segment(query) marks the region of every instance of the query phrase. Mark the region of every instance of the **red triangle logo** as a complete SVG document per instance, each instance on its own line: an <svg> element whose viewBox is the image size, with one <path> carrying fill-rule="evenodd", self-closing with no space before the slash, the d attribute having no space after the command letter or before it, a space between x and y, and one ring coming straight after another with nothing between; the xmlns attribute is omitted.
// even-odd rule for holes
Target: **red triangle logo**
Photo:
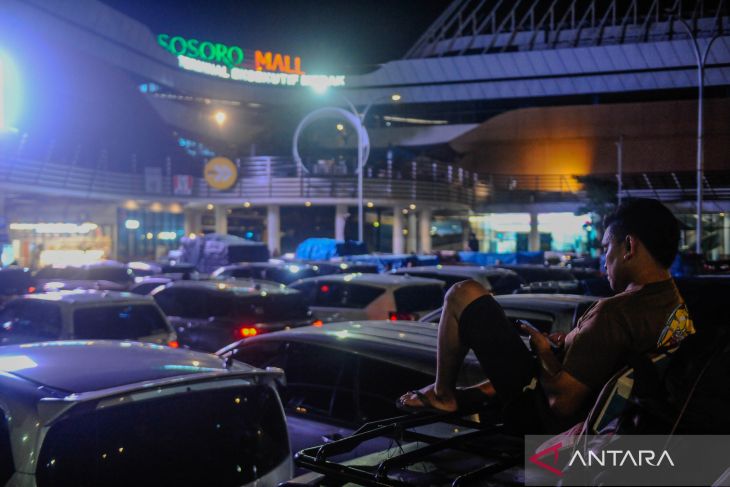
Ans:
<svg viewBox="0 0 730 487"><path fill-rule="evenodd" d="M529 461L542 468L549 471L554 474L558 476L563 476L563 472L551 465L546 464L539 460L541 458L552 453L553 455L553 464L556 465L558 461L559 451L562 446L562 442L560 442L552 446L536 453L528 459Z"/></svg>

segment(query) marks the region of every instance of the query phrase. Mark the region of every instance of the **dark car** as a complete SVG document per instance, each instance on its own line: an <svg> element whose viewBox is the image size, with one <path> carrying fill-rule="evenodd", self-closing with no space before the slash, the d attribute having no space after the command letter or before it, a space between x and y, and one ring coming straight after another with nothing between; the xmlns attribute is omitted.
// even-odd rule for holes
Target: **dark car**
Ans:
<svg viewBox="0 0 730 487"><path fill-rule="evenodd" d="M597 301L598 297L580 295L542 294L512 294L495 296L495 300L502 306L508 319L515 320L526 320L544 332L561 332L566 333L572 329L585 311ZM422 321L437 323L441 315L441 308L423 317Z"/></svg>
<svg viewBox="0 0 730 487"><path fill-rule="evenodd" d="M14 296L36 292L36 281L29 269L17 267L9 267L7 268L0 268L0 305L8 299Z"/></svg>
<svg viewBox="0 0 730 487"><path fill-rule="evenodd" d="M457 283L469 279L477 281L494 294L509 294L520 288L524 281L513 271L499 267L491 266L449 265L438 265L432 266L405 267L395 270L394 274L409 275L441 280L445 282L445 290Z"/></svg>
<svg viewBox="0 0 730 487"><path fill-rule="evenodd" d="M37 287L39 291L54 291L80 289L93 289L117 291L127 291L134 283L134 272L125 265L114 261L105 261L77 267L45 267L36 272Z"/></svg>
<svg viewBox="0 0 730 487"><path fill-rule="evenodd" d="M321 438L334 439L350 433L364 422L399 415L395 405L396 399L407 390L419 388L434 382L437 339L437 328L435 324L403 321L383 321L332 322L319 327L309 326L255 337L229 346L219 352L222 357L231 357L258 367L274 366L283 369L286 375L286 385L280 392L287 415L292 451L323 442ZM458 385L470 385L480 382L484 377L480 367L473 354L469 354L459 376ZM362 449L350 454L363 454Z"/></svg>
<svg viewBox="0 0 730 487"><path fill-rule="evenodd" d="M511 270L518 274L526 283L552 281L575 281L576 278L569 268L557 266L549 266L530 264L501 264L496 267L498 267Z"/></svg>
<svg viewBox="0 0 730 487"><path fill-rule="evenodd" d="M281 371L263 371L235 361L224 361L212 355L135 342L94 340L46 342L0 348L0 484L18 486L112 486L157 485L273 486L291 477L292 465L283 410L273 382L281 377Z"/></svg>
<svg viewBox="0 0 730 487"><path fill-rule="evenodd" d="M154 291L152 295L170 321L177 333L180 346L200 350L213 352L235 341L265 333L309 324L309 312L302 294L281 284L256 280L235 280L231 281L176 281Z"/></svg>
<svg viewBox="0 0 730 487"><path fill-rule="evenodd" d="M289 284L300 279L319 275L318 271L308 264L278 263L239 263L218 268L211 274L210 278L218 280L250 278L266 280L285 284Z"/></svg>

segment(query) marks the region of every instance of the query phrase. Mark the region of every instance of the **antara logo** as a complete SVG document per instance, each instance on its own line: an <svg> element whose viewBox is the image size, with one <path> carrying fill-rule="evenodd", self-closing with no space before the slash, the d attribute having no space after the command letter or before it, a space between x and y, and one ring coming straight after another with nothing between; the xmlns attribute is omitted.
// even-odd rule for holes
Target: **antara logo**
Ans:
<svg viewBox="0 0 730 487"><path fill-rule="evenodd" d="M659 455L653 450L640 450L632 452L631 450L605 450L598 452L590 451L585 455L577 450L572 454L567 466L581 465L585 467L599 466L604 467L618 467L629 466L640 467L644 466L657 467L664 465L674 467L675 464L667 450L663 450ZM559 452L562 447L562 443L558 443L536 453L529 458L530 462L558 476L563 476L563 471L557 468L559 456ZM541 458L552 455L552 465L542 462Z"/></svg>

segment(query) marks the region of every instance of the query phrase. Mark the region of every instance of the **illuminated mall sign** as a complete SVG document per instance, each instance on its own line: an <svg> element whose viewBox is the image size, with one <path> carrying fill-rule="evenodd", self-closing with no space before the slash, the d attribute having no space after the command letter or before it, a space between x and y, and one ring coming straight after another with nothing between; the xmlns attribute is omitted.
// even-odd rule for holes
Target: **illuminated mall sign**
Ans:
<svg viewBox="0 0 730 487"><path fill-rule="evenodd" d="M231 80L257 84L289 86L306 86L321 90L334 86L345 86L345 75L329 75L307 74L302 70L300 57L260 50L252 51L236 46L229 46L224 44L185 38L166 34L159 34L157 39L160 46L177 57L179 67L187 70Z"/></svg>

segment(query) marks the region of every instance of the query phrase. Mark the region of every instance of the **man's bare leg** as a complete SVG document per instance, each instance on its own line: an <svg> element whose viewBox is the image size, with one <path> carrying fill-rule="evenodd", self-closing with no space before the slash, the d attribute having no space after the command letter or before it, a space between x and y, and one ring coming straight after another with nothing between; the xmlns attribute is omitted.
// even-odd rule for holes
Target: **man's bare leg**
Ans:
<svg viewBox="0 0 730 487"><path fill-rule="evenodd" d="M455 284L447 293L444 300L444 306L438 328L436 382L419 390L420 395L425 396L425 400L417 394L409 392L400 397L401 405L417 408L423 405L446 411L454 411L458 408L455 396L455 387L459 371L468 350L461 342L459 336L459 318L466 307L475 300L489 293L482 285L475 281L471 280Z"/></svg>

